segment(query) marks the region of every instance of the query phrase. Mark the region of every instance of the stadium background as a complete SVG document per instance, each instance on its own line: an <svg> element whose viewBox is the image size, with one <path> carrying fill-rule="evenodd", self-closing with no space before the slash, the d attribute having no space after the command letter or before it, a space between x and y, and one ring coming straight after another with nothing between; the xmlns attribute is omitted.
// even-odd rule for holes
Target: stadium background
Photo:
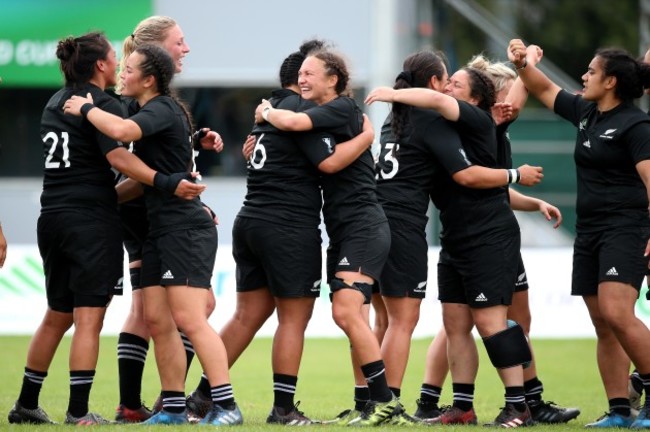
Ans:
<svg viewBox="0 0 650 432"><path fill-rule="evenodd" d="M42 149L39 136L39 117L46 100L62 82L53 51L59 38L96 29L104 30L119 51L122 41L142 18L152 14L170 15L178 21L192 50L176 83L183 98L189 102L198 125L211 127L221 133L228 148L221 154L201 154L198 165L209 187L203 198L220 216L220 247L214 281L218 302L214 323L218 328L234 307L234 264L230 255L230 229L245 192L245 164L240 154L240 144L250 128L254 106L276 86L280 61L304 40L315 36L333 41L350 62L353 85L360 104L367 90L378 85L391 85L405 55L422 48L444 49L453 70L480 51L495 59L503 59L508 39L516 35L543 46L546 56L542 64L546 72L567 89L578 90L581 76L596 47L616 45L641 54L650 46L649 30L650 0L627 0L616 3L616 14L611 14L612 3L606 0L578 0L574 2L518 0L329 0L326 6L320 2L291 0L244 0L240 1L160 0L58 0L2 0L0 20L0 220L9 243L9 258L0 273L0 334L33 333L45 308L42 272L35 236L42 171ZM545 166L545 182L529 192L560 207L566 219L561 230L555 231L537 214L519 215L535 320L533 336L591 336L593 332L582 302L569 296L571 243L574 223L575 177L572 156L574 129L532 101L511 129L515 166L524 163ZM437 217L432 210L428 237L431 243L429 292L415 336L433 334L440 325L435 284ZM326 297L322 297L307 333L313 336L339 336L331 321ZM129 295L114 300L104 332L116 334L128 307ZM378 129L389 108L384 103L365 108ZM637 311L650 320L650 312L643 296ZM264 327L262 335L272 335L273 321Z"/></svg>

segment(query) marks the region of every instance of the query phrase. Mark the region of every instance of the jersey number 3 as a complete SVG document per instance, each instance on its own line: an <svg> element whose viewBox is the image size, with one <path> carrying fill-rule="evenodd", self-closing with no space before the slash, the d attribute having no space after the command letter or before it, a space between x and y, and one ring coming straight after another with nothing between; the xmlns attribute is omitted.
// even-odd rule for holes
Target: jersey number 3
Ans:
<svg viewBox="0 0 650 432"><path fill-rule="evenodd" d="M394 177L397 173L399 168L399 164L398 159L394 157L393 153L393 149L395 146L395 151L399 151L399 144L389 143L385 143L386 152L383 157L383 158L386 163L391 165L391 169L389 172L385 172L382 168L378 173L382 179L390 179Z"/></svg>
<svg viewBox="0 0 650 432"><path fill-rule="evenodd" d="M61 132L61 138L55 132L49 131L42 139L46 146L49 146L49 150L45 162L45 169L54 169L61 168L61 163L63 162L65 168L70 167L69 152L68 141L69 143L69 136L67 132ZM59 150L59 141L61 141L61 145Z"/></svg>

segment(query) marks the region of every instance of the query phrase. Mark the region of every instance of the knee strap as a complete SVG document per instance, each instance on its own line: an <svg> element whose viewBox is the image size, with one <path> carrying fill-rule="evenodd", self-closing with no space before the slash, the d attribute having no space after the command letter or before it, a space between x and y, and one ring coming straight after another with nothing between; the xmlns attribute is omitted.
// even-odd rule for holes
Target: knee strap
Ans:
<svg viewBox="0 0 650 432"><path fill-rule="evenodd" d="M532 355L523 330L521 326L515 323L514 325L507 328L490 336L483 338L483 342L489 357L494 367L502 369L530 363L532 359Z"/></svg>
<svg viewBox="0 0 650 432"><path fill-rule="evenodd" d="M362 293L364 297L364 304L370 304L372 293L373 285L368 283L360 282L356 282L345 280L339 278L333 277L329 283L331 292L333 293L342 289L353 289L358 291ZM331 294L330 297L331 300Z"/></svg>
<svg viewBox="0 0 650 432"><path fill-rule="evenodd" d="M141 288L141 282L140 284L141 274L141 267L135 267L129 269L130 274L130 278L132 289L139 288Z"/></svg>

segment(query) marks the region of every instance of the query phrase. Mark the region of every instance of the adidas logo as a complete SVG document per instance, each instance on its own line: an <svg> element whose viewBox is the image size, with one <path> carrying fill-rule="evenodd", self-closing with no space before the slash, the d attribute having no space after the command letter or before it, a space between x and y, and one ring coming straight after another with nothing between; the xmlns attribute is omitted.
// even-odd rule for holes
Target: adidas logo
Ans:
<svg viewBox="0 0 650 432"><path fill-rule="evenodd" d="M162 279L174 279L174 277L170 270L168 270L163 274Z"/></svg>
<svg viewBox="0 0 650 432"><path fill-rule="evenodd" d="M483 302L488 301L487 297L482 293L481 293L476 297L475 301L479 302Z"/></svg>
<svg viewBox="0 0 650 432"><path fill-rule="evenodd" d="M339 265L345 266L349 266L350 264L347 258L348 257L343 257L338 264Z"/></svg>
<svg viewBox="0 0 650 432"><path fill-rule="evenodd" d="M618 273L615 267L611 267L606 273L606 276L618 276Z"/></svg>
<svg viewBox="0 0 650 432"><path fill-rule="evenodd" d="M587 148L591 148L590 141L588 140L584 142L583 141L583 146Z"/></svg>

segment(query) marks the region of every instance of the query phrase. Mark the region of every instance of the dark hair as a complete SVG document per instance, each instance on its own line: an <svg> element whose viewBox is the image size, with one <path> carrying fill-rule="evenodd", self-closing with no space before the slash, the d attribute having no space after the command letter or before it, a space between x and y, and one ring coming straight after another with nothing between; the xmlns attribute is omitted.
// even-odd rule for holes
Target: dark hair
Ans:
<svg viewBox="0 0 650 432"><path fill-rule="evenodd" d="M489 111L496 101L496 93L494 84L488 75L484 72L475 68L469 67L465 67L460 70L464 70L468 74L468 78L470 89L470 97L474 98L478 100L478 107L484 110Z"/></svg>
<svg viewBox="0 0 650 432"><path fill-rule="evenodd" d="M337 82L335 88L336 94L351 97L352 93L348 88L350 76L344 59L339 55L327 50L322 50L314 53L313 56L324 62L325 73L329 76L337 76Z"/></svg>
<svg viewBox="0 0 650 432"><path fill-rule="evenodd" d="M155 45L142 45L133 51L140 54L144 57L139 65L139 68L143 77L154 76L158 92L162 95L171 97L181 108L184 112L187 118L191 130L192 126L192 118L189 110L185 103L181 101L170 87L170 85L175 73L175 66L173 60L168 52L162 47Z"/></svg>
<svg viewBox="0 0 650 432"><path fill-rule="evenodd" d="M643 96L643 88L650 88L650 66L630 56L627 51L615 48L606 48L597 50L595 55L603 60L602 66L605 76L615 77L616 81L615 96L622 101L629 101Z"/></svg>
<svg viewBox="0 0 650 432"><path fill-rule="evenodd" d="M428 87L431 77L434 76L441 80L445 71L445 64L441 55L431 51L419 51L408 56L403 63L402 71L396 79L394 88L399 89L415 87ZM411 110L411 106L400 103L393 103L391 113L392 117L391 122L391 127L396 141L399 142L404 132L405 127L409 122ZM395 146L392 151L396 155Z"/></svg>
<svg viewBox="0 0 650 432"><path fill-rule="evenodd" d="M71 36L59 41L56 50L56 56L60 62L60 67L65 79L65 85L68 87L77 87L88 83L93 77L95 73L95 65L98 60L106 59L112 46L103 33L99 32L91 32L75 38Z"/></svg>
<svg viewBox="0 0 650 432"><path fill-rule="evenodd" d="M315 39L310 40L306 41L300 46L299 50L289 55L283 62L280 68L279 75L281 87L284 88L298 83L298 76L299 70L305 58L312 52L326 48L326 41Z"/></svg>

